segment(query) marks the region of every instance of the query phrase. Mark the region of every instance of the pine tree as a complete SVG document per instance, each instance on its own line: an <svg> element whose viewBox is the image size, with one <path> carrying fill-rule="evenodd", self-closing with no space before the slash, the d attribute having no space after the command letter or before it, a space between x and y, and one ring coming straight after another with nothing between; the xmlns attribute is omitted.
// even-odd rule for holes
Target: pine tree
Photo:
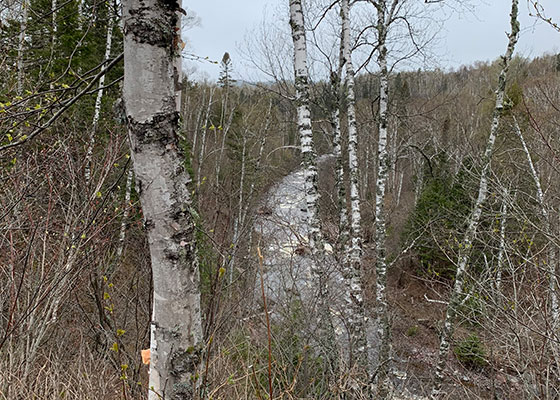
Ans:
<svg viewBox="0 0 560 400"><path fill-rule="evenodd" d="M221 69L220 75L218 81L218 85L224 89L228 89L232 87L236 82L236 80L232 78L232 63L231 58L228 52L225 52L220 63Z"/></svg>

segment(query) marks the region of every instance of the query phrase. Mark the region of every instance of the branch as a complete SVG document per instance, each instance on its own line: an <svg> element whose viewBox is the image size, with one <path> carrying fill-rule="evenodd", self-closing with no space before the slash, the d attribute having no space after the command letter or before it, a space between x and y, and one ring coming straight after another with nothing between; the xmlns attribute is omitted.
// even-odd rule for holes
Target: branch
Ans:
<svg viewBox="0 0 560 400"><path fill-rule="evenodd" d="M18 146L32 139L49 127L71 106L91 89L95 83L113 67L124 58L124 53L121 53L93 78L87 86L79 93L76 96L64 103L61 109L57 112L44 124L35 129L28 135L23 135L20 140L1 146L0 147L0 152L1 152L10 148Z"/></svg>

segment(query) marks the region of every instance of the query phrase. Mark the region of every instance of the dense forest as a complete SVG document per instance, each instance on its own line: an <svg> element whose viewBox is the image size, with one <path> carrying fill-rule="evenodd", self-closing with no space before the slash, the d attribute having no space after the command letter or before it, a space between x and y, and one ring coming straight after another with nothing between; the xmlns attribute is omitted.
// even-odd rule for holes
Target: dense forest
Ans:
<svg viewBox="0 0 560 400"><path fill-rule="evenodd" d="M236 61L224 53L217 82L196 81L183 70L181 24L191 24L191 12L165 0L85 1L1 0L0 9L0 169L0 375L0 399L558 399L560 395L559 212L560 54L527 58L516 55L519 1L512 0L503 52L495 60L454 69L395 68L400 56L411 60L422 51L428 26L411 27L429 1L395 0L289 2L284 34L288 53L276 43L252 58L272 79L256 83L237 80ZM530 2L534 16L550 24L551 39L560 33L538 2ZM309 55L325 58L326 69L309 69ZM317 40L314 32L329 32L329 44Z"/></svg>

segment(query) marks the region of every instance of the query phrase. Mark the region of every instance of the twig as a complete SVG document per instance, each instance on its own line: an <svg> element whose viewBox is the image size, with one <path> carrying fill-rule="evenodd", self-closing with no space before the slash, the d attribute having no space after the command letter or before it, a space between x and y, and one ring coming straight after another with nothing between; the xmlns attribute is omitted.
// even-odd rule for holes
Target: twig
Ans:
<svg viewBox="0 0 560 400"><path fill-rule="evenodd" d="M267 327L268 347L268 370L269 392L269 399L273 399L272 376L271 366L272 364L272 356L271 333L270 320L268 311L267 306L266 297L264 288L263 269L263 256L261 252L260 247L257 247L257 251L259 260L259 268L261 285L261 289L264 309L266 320Z"/></svg>

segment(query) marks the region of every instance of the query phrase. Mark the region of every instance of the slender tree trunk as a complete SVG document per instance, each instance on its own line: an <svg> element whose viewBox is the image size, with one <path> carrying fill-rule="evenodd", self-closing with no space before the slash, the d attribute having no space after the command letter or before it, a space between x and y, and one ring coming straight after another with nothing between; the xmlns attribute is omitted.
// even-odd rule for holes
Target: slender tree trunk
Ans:
<svg viewBox="0 0 560 400"><path fill-rule="evenodd" d="M347 248L347 244L349 236L348 225L348 215L346 199L346 193L344 171L344 165L342 153L342 134L340 126L340 119L339 102L337 99L337 103L331 115L331 121L334 135L333 138L333 151L336 158L336 184L338 201L339 221L339 233L337 243L338 252L343 255L343 259L345 259L348 252ZM338 88L333 86L333 90L341 90Z"/></svg>
<svg viewBox="0 0 560 400"><path fill-rule="evenodd" d="M87 150L85 164L85 172L84 172L86 187L88 187L91 179L91 164L95 142L95 136L100 117L101 107L104 90L105 74L99 78L97 95L94 108L94 113ZM108 18L104 59L105 63L110 57L112 42L112 38L114 23L114 18L111 12L110 8L108 8Z"/></svg>
<svg viewBox="0 0 560 400"><path fill-rule="evenodd" d="M170 400L195 398L197 374L203 343L200 306L199 272L196 257L194 227L191 211L192 205L188 185L191 179L183 165L184 157L177 137L179 118L176 99L176 83L181 81L174 63L178 55L176 29L180 4L167 3L154 0L127 0L124 4L124 44L125 64L124 95L136 184L142 207L150 250L154 290L151 329L150 393L149 400L163 399Z"/></svg>
<svg viewBox="0 0 560 400"><path fill-rule="evenodd" d="M334 100L332 105L331 120L331 124L333 131L333 152L336 158L336 182L337 200L339 216L339 233L336 245L337 247L337 253L342 255L342 260L345 264L345 258L349 253L348 247L349 234L348 213L346 197L346 188L344 168L343 147L343 141L340 118L342 103L341 105L342 87L342 73L345 62L344 53L345 52L344 33L341 29L339 56L339 63L336 73L331 71L331 88Z"/></svg>
<svg viewBox="0 0 560 400"><path fill-rule="evenodd" d="M557 250L553 240L549 240L548 259L547 267L548 271L550 306L550 315L552 323L552 332L555 332L559 326L560 313L557 294L557 274L556 267L558 262L556 258ZM535 167L530 153L525 141L520 126L514 116L514 127L526 155L532 177L536 187L537 202L539 203L541 216L546 234L552 236L551 223L549 214L546 205L542 188L538 174Z"/></svg>
<svg viewBox="0 0 560 400"><path fill-rule="evenodd" d="M51 2L52 22L52 26L51 49L51 53L54 53L54 51L56 43L58 28L57 19L58 12L57 7L57 0L52 0Z"/></svg>
<svg viewBox="0 0 560 400"><path fill-rule="evenodd" d="M234 248L234 252L238 243L239 239L240 232L243 216L244 202L244 186L245 182L246 160L246 153L247 141L246 137L243 137L240 180L239 187L238 211L238 215L234 223L233 242ZM230 262L229 275L229 284L233 283L233 274L234 264Z"/></svg>
<svg viewBox="0 0 560 400"><path fill-rule="evenodd" d="M239 242L241 238L240 232L244 230L247 219L248 211L254 194L255 186L255 180L252 179L245 201L240 200L240 213L235 223L238 225L236 229L234 225L234 233L233 240L234 250L230 262L230 269L234 269L235 265L236 255L239 248ZM261 130L261 136L259 150L255 166L255 171L260 171L261 164L267 137L267 133L271 121L272 101L270 101L269 106L265 120L265 124ZM249 229L249 244L248 248L251 249L252 233L253 229Z"/></svg>
<svg viewBox="0 0 560 400"><path fill-rule="evenodd" d="M317 292L318 326L319 338L324 355L331 369L336 370L336 350L335 337L328 302L328 277L325 270L323 241L318 213L318 204L319 196L317 184L317 177L316 156L313 146L313 136L311 122L307 58L306 38L303 13L301 0L290 0L290 22L294 47L294 65L298 130L300 138L302 161L305 182L304 186L307 210L307 222L309 227L308 240L311 251L315 259L312 265L315 288Z"/></svg>
<svg viewBox="0 0 560 400"><path fill-rule="evenodd" d="M272 104L272 100L270 100L266 119L264 127L262 130L259 151L255 167L255 171L260 171L262 160L262 158L267 140L267 135L268 129L270 125L271 119ZM249 229L249 233L247 249L250 252L252 248L253 234L253 229ZM248 200L251 200L253 196L255 188L255 180L253 179L251 183L248 196ZM247 219L249 203L248 202L245 208L242 221L242 225L243 227Z"/></svg>
<svg viewBox="0 0 560 400"><path fill-rule="evenodd" d="M25 38L27 26L28 10L29 3L26 0L22 0L21 7L21 16L19 38L18 42L17 61L17 95L21 97L23 93L24 79L24 64Z"/></svg>
<svg viewBox="0 0 560 400"><path fill-rule="evenodd" d="M388 395L389 381L388 373L390 369L390 323L386 291L387 283L386 234L386 219L385 202L387 182L389 173L389 159L387 146L388 142L388 127L389 75L387 63L387 47L386 43L388 24L391 20L398 0L393 0L390 10L388 10L386 1L382 1L377 4L378 62L380 69L379 108L376 190L375 202L376 206L375 213L376 272L376 315L373 330L375 348L373 353L376 361L374 373L376 373L378 398L384 398Z"/></svg>
<svg viewBox="0 0 560 400"><path fill-rule="evenodd" d="M347 108L349 165L350 177L351 223L351 245L349 257L345 259L344 276L346 283L346 294L345 299L347 303L348 321L348 327L350 338L350 365L365 366L367 371L367 358L368 350L365 325L367 320L364 309L363 296L361 262L362 249L361 230L360 199L358 185L359 181L357 155L357 129L355 107L354 80L354 71L352 61L352 46L350 38L350 9L349 0L343 0L341 4L343 55L346 70Z"/></svg>
<svg viewBox="0 0 560 400"><path fill-rule="evenodd" d="M202 107L198 110L196 121L194 127L193 138L192 147L192 151L193 156L196 154L197 144L198 133L200 125L200 121L202 117L203 111ZM202 94L202 98L200 104L205 104L205 91L203 91Z"/></svg>
<svg viewBox="0 0 560 400"><path fill-rule="evenodd" d="M500 215L500 241L497 259L496 274L496 281L495 285L496 291L496 295L500 303L501 301L501 287L503 268L503 261L505 252L506 240L506 227L508 211L508 199L509 193L508 189L504 187L502 195L502 203Z"/></svg>
<svg viewBox="0 0 560 400"><path fill-rule="evenodd" d="M431 397L438 397L442 386L446 364L453 332L456 313L461 300L465 278L466 269L469 263L473 242L477 234L477 230L482 211L482 207L487 195L487 183L494 146L502 114L508 68L517 41L519 30L519 24L517 20L518 10L518 0L512 0L511 21L511 31L505 56L502 57L502 67L496 92L496 101L490 133L484 155L479 186L478 196L468 221L466 232L460 247L454 286L447 309L446 316L440 340L439 358L435 373L435 381Z"/></svg>
<svg viewBox="0 0 560 400"><path fill-rule="evenodd" d="M122 257L124 249L126 233L126 230L130 208L130 202L132 186L133 176L133 168L129 168L127 175L127 178L125 191L125 195L122 218L119 235L119 241L116 253L115 261L115 265L118 265ZM114 271L109 271L110 274Z"/></svg>
<svg viewBox="0 0 560 400"><path fill-rule="evenodd" d="M202 177L201 176L202 167L205 150L206 142L206 134L208 127L209 119L214 91L214 88L210 89L210 93L206 111L205 119L204 124L202 128L201 145L199 153L198 161L196 182L197 190L200 189L201 181Z"/></svg>
<svg viewBox="0 0 560 400"><path fill-rule="evenodd" d="M398 175L398 180L396 190L396 207L399 207L400 203L401 196L402 192L402 188L404 176L404 171L401 171Z"/></svg>
<svg viewBox="0 0 560 400"><path fill-rule="evenodd" d="M222 104L222 114L220 120L220 125L223 128L222 133L222 141L219 156L216 161L216 180L215 182L216 188L219 187L219 178L223 156L225 149L225 145L228 133L233 121L234 114L235 108L231 109L227 122L225 118L228 104L229 96L229 86L225 86L225 98ZM218 132L218 130L215 131Z"/></svg>

